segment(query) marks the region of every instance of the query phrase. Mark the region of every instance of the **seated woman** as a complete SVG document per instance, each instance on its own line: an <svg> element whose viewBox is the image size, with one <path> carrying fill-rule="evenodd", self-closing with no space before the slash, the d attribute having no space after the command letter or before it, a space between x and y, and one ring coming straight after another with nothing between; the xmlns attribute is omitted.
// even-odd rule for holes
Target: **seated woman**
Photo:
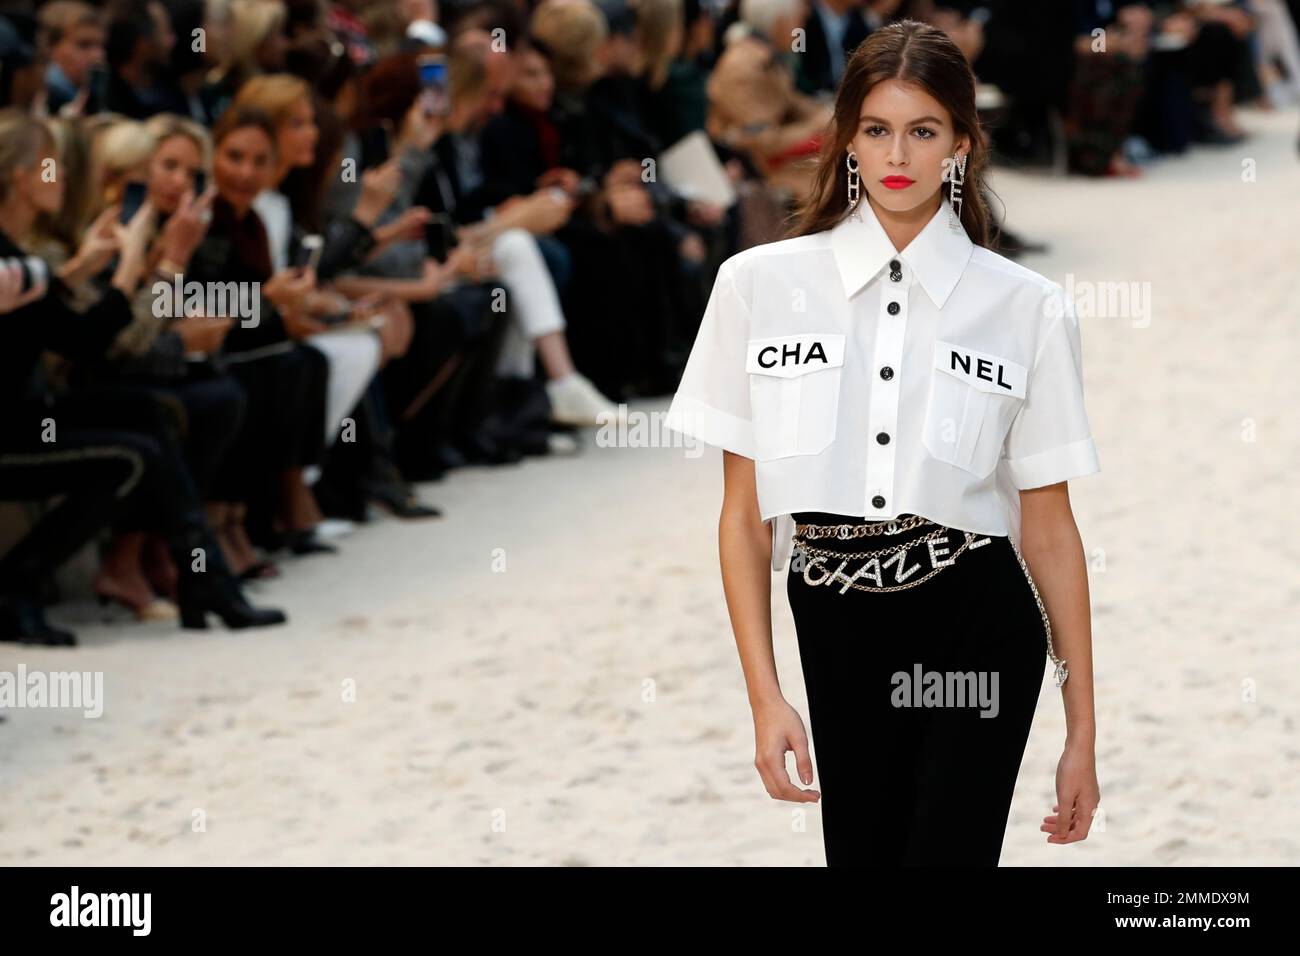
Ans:
<svg viewBox="0 0 1300 956"><path fill-rule="evenodd" d="M390 360L404 354L412 339L413 321L409 308L394 296L376 295L356 304L333 288L321 290L308 301L311 311L328 316L328 328L303 340L323 353L330 363L325 442L332 445L346 416L352 428L364 417L372 456L381 452L367 403L359 406L364 395L375 387L376 371ZM296 189L297 206L282 190L294 174L322 168L318 161L319 129L310 87L303 79L285 74L267 74L248 81L236 95L235 106L261 109L269 115L276 128L278 164L270 184L259 195L253 205L267 228L274 269L304 257L305 223L322 228L322 190ZM387 176L370 176L371 195L362 183L363 195L351 214L314 237L322 246L316 272L318 281L331 280L342 270L360 265L364 257L394 240L405 227L371 230L379 213L391 201L398 183L395 168ZM390 483L384 500L405 517L432 516L438 512L421 505L408 487L394 488ZM325 167L335 176L340 166Z"/></svg>
<svg viewBox="0 0 1300 956"><path fill-rule="evenodd" d="M268 182L276 164L275 129L269 117L259 110L230 107L213 129L213 179L216 190L210 226L194 253L184 277L187 287L233 288L256 309L254 316L241 316L227 333L219 356L244 389L248 400L245 423L216 476L214 498L247 503L247 517L227 530L232 541L248 538L270 546L286 544L296 553L335 549L314 540L313 528L320 515L302 476L305 467L319 463L323 452L328 365L322 353L301 341L322 329L306 308L316 280L310 269L274 270L265 227L252 205Z"/></svg>
<svg viewBox="0 0 1300 956"><path fill-rule="evenodd" d="M277 164L267 184L252 203L267 232L272 269L277 271L287 268L301 234L297 234L288 198L278 190L292 170L311 166L315 162L318 137L310 89L304 80L285 74L267 74L251 79L239 89L233 105L259 110L269 115L275 131ZM345 323L303 338L304 343L323 352L330 366L325 442L332 441L344 416L352 409L379 367L384 344L373 326L364 322L345 322L350 303L333 303L343 315ZM333 248L322 250L321 257L331 254L326 267L315 266L318 281L338 269L337 259L352 260L356 249L332 243ZM324 305L325 298L315 299Z"/></svg>
<svg viewBox="0 0 1300 956"><path fill-rule="evenodd" d="M215 471L237 436L245 413L245 396L237 380L212 361L232 323L230 316L173 316L158 307L157 284L172 288L176 274L184 269L205 231L214 190L197 197L193 190L209 164L210 145L205 129L174 115L159 114L143 124L155 145L143 171L146 236L151 245L147 263L147 280L133 297L133 318L101 359L81 363L80 378L102 386L145 387L177 404L183 426L185 455L199 491L207 502L208 520L216 530L227 559L239 574L250 564L226 533L235 504L210 500ZM164 616L153 597L154 586L164 594L174 590L151 580L145 565L146 542L141 535L123 534L114 537L95 582L96 593L133 609L141 618ZM96 261L81 257L64 269L65 276L92 268ZM92 237L112 227L115 209L92 224ZM111 270L111 265L97 279L102 289ZM167 564L162 578L173 579L176 571Z"/></svg>

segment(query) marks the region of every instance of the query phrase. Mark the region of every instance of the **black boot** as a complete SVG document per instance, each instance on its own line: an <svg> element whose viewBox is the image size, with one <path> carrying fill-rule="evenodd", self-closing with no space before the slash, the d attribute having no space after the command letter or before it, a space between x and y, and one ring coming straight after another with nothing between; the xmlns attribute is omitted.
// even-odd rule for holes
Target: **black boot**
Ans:
<svg viewBox="0 0 1300 956"><path fill-rule="evenodd" d="M77 642L74 633L51 626L45 618L43 608L39 603L18 595L0 597L0 641L11 641L28 645L75 646Z"/></svg>
<svg viewBox="0 0 1300 956"><path fill-rule="evenodd" d="M238 582L230 572L215 540L206 531L189 534L184 546L173 555L180 575L178 585L178 601L181 623L186 629L206 629L208 612L217 614L229 629L267 626L284 623L288 617L279 609L254 607L247 602ZM193 570L193 548L201 548L204 552L206 567L202 572Z"/></svg>

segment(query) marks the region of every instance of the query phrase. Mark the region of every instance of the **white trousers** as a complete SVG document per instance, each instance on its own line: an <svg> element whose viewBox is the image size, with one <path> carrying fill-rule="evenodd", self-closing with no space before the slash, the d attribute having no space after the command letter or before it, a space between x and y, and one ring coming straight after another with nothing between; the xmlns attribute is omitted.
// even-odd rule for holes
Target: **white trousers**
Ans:
<svg viewBox="0 0 1300 956"><path fill-rule="evenodd" d="M378 335L369 328L348 328L313 334L304 341L325 355L329 366L326 402L325 440L327 448L337 439L344 417L354 408L378 369L381 353Z"/></svg>
<svg viewBox="0 0 1300 956"><path fill-rule="evenodd" d="M529 377L533 374L536 338L552 332L561 331L565 328L564 316L553 280L534 236L523 228L512 228L502 232L494 241L491 250L492 259L509 298L510 319L496 365L497 375Z"/></svg>
<svg viewBox="0 0 1300 956"><path fill-rule="evenodd" d="M1286 91L1282 105L1300 102L1300 42L1289 12L1281 0L1254 0L1253 6L1258 22L1259 54L1261 59L1266 62L1276 59L1281 63L1286 75L1281 87Z"/></svg>

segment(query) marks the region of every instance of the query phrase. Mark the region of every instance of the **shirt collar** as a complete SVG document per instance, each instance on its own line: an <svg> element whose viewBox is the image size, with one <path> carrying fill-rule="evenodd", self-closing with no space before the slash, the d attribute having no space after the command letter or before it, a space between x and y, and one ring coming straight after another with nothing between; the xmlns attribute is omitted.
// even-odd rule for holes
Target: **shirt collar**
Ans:
<svg viewBox="0 0 1300 956"><path fill-rule="evenodd" d="M918 235L901 251L896 250L877 218L865 194L858 206L859 217L848 216L830 229L830 242L846 296L851 297L876 276L895 257L903 260L913 271L927 294L937 307L942 307L963 273L974 247L964 228L952 228L948 223L951 207L947 197L942 197L939 209Z"/></svg>

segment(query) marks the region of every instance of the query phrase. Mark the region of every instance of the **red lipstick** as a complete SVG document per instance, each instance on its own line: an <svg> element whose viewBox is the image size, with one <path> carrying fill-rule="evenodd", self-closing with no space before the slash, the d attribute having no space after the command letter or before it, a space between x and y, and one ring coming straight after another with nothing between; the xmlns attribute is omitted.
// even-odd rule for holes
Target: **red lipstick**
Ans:
<svg viewBox="0 0 1300 956"><path fill-rule="evenodd" d="M915 182L908 177L900 175L893 175L883 178L881 181L884 186L891 189L902 189L906 188Z"/></svg>

